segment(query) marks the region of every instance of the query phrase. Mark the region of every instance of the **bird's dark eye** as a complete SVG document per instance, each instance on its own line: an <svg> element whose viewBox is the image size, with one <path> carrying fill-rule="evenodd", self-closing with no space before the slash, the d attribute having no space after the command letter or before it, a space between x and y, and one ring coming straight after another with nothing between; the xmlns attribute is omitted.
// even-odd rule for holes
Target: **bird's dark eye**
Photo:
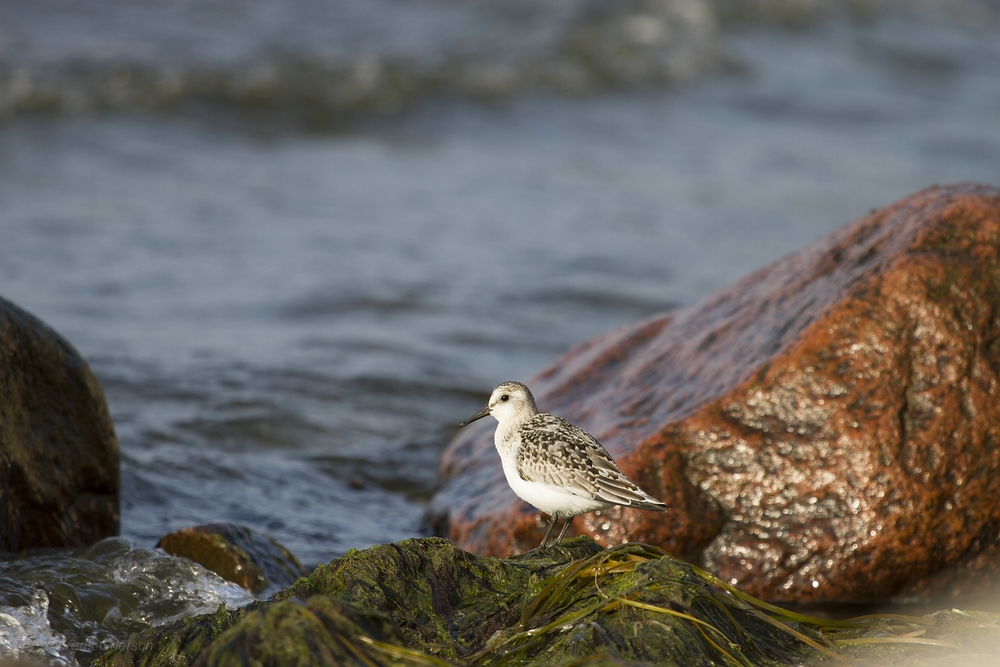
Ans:
<svg viewBox="0 0 1000 667"><path fill-rule="evenodd" d="M500 397L500 400L505 402L509 400L509 395L505 394Z"/></svg>

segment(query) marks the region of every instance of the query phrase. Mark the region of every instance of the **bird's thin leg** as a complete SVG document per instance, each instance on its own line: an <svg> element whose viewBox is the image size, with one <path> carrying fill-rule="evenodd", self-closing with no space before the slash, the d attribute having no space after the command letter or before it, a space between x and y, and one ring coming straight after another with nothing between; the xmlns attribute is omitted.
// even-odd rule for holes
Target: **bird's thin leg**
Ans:
<svg viewBox="0 0 1000 667"><path fill-rule="evenodd" d="M557 539L555 543L560 543L564 537L574 517L568 517L565 522Z"/></svg>
<svg viewBox="0 0 1000 667"><path fill-rule="evenodd" d="M554 527L559 517L552 515L550 519L546 533L538 548L545 546L548 540L552 533Z"/></svg>

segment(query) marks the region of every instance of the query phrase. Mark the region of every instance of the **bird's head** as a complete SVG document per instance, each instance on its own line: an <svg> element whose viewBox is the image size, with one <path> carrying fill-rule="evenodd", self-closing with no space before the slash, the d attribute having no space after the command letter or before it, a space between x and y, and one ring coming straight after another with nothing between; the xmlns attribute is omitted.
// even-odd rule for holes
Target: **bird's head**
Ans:
<svg viewBox="0 0 1000 667"><path fill-rule="evenodd" d="M533 396L527 386L518 382L504 382L495 388L488 402L487 406L459 425L464 426L489 415L493 415L500 423L511 421L522 421L530 418L538 413Z"/></svg>

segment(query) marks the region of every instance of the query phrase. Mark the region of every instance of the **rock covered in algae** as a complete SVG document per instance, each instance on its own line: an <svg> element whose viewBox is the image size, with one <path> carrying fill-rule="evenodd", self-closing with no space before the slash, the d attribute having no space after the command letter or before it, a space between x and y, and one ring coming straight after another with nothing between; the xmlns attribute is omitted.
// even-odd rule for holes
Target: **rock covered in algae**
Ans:
<svg viewBox="0 0 1000 667"><path fill-rule="evenodd" d="M674 509L661 514L617 507L579 517L573 526L605 544L638 541L659 545L759 597L785 601L884 599L957 564L973 575L987 572L990 554L1000 546L1000 400L1000 189L968 184L925 189L848 225L691 306L621 328L573 349L530 381L540 408L568 418L599 438L630 478ZM430 505L436 531L471 551L500 556L534 547L542 534L537 512L510 493L494 450L491 425L463 429L442 457L442 485Z"/></svg>
<svg viewBox="0 0 1000 667"><path fill-rule="evenodd" d="M174 556L187 558L254 593L259 593L270 587L274 589L288 585L306 573L297 558L286 548L274 540L247 527L231 523L209 523L182 529L161 537L156 546Z"/></svg>
<svg viewBox="0 0 1000 667"><path fill-rule="evenodd" d="M790 665L839 655L841 644L851 643L853 657L865 657L874 645L884 654L897 648L884 640L905 634L904 640L914 640L913 625L884 619L862 626L811 619L755 601L712 576L647 545L633 544L605 550L588 537L568 540L561 545L506 559L477 556L435 537L379 546L346 554L269 599L240 610L220 609L217 613L150 630L128 642L133 647L103 656L95 663L102 667L293 665L480 665L484 667L587 664L608 665ZM918 626L928 642L940 642L925 634L933 619Z"/></svg>

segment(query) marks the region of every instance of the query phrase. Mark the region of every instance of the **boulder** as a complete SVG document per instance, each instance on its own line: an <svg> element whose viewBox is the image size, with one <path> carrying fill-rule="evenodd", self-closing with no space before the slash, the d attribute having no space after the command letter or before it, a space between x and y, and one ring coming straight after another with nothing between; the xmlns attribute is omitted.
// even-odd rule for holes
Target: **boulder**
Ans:
<svg viewBox="0 0 1000 667"><path fill-rule="evenodd" d="M607 551L587 537L568 540L561 545L506 559L475 556L439 538L423 538L352 551L269 599L235 611L222 607L215 613L148 629L95 660L95 667L212 667L336 665L400 666L601 665L609 667L649 665L678 666L735 664L747 667L816 664L822 658L864 659L866 665L890 657L898 664L929 667L956 650L974 659L995 655L1000 648L997 615L957 612L919 619L882 617L851 623L812 618L759 602L710 575L649 545L630 544Z"/></svg>
<svg viewBox="0 0 1000 667"><path fill-rule="evenodd" d="M0 297L0 481L0 550L13 551L37 547L82 547L119 532L119 448L101 386L77 351L45 323Z"/></svg>
<svg viewBox="0 0 1000 667"><path fill-rule="evenodd" d="M564 416L598 437L629 477L674 508L663 515L618 507L577 518L573 528L605 545L642 540L700 565L754 595L777 601L853 601L885 598L936 577L959 562L969 574L988 567L1000 539L1000 236L1000 190L965 184L928 188L854 222L686 308L623 327L573 349L529 381L541 410ZM542 534L539 515L508 490L492 440L493 425L484 422L459 433L442 457L440 487L428 510L435 529L471 551L498 556L534 548Z"/></svg>
<svg viewBox="0 0 1000 667"><path fill-rule="evenodd" d="M156 546L174 556L187 558L254 593L259 593L269 588L284 588L307 573L296 557L278 542L247 527L230 523L211 523L182 529L161 537Z"/></svg>

